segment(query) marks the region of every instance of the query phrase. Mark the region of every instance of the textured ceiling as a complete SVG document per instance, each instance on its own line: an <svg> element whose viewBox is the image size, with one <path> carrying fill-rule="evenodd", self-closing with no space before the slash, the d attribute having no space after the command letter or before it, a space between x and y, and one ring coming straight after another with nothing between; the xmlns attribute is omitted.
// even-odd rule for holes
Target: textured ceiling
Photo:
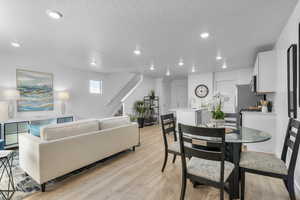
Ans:
<svg viewBox="0 0 300 200"><path fill-rule="evenodd" d="M222 63L214 58L219 52L226 60L228 70L252 66L255 55L258 50L272 47L298 0L176 0L48 0L0 0L0 57L8 55L20 60L19 65L42 65L49 68L53 64L63 67L71 67L86 70L93 70L101 72L139 72L158 77L164 75L168 67L171 72L171 76L182 76L190 72L194 63L198 72L220 71ZM49 18L44 12L48 9L58 10L63 13L64 17L58 21ZM12 48L9 43L14 40L18 40L22 44L21 48ZM208 31L211 35L210 39L204 40L199 36L202 31ZM132 53L137 44L143 53L139 57ZM185 65L181 68L177 64L180 58L183 58ZM90 66L90 62L94 57L98 65L94 67ZM156 71L150 71L149 67L153 61Z"/></svg>

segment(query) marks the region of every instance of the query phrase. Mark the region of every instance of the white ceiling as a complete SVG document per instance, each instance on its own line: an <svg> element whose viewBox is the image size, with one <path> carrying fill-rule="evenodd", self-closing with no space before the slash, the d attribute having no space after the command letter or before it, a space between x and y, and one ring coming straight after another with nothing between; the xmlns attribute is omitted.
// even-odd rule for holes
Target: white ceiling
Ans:
<svg viewBox="0 0 300 200"><path fill-rule="evenodd" d="M0 0L0 57L6 55L16 55L16 58L21 57L32 58L32 63L18 63L24 66L35 63L43 63L45 67L50 67L54 62L57 66L78 68L86 70L95 70L101 72L141 72L145 74L156 76L163 76L169 67L172 76L181 76L189 73L194 63L198 72L217 71L221 70L222 62L215 60L218 51L226 59L228 70L252 66L256 52L265 48L271 48L298 0L146 0L30 0ZM58 10L63 13L64 17L57 21L49 18L45 13L46 9ZM202 31L208 31L211 35L210 39L204 40L199 36ZM21 42L22 48L12 48L9 43L14 40ZM140 46L142 53L139 57L132 53L136 45ZM94 56L98 63L98 67L91 67L89 63ZM182 68L177 65L179 58L183 58L185 64ZM155 65L156 71L148 70L152 61Z"/></svg>

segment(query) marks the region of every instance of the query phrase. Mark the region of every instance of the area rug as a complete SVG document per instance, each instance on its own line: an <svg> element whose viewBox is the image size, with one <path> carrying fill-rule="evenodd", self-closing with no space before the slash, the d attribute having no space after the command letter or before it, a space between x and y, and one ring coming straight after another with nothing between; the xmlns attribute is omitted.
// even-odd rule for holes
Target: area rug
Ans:
<svg viewBox="0 0 300 200"><path fill-rule="evenodd" d="M15 187L16 191L12 198L14 200L21 200L31 195L36 192L40 191L40 185L34 181L31 177L26 175L19 165L19 154L17 150L14 153L14 157L12 169L14 178ZM88 171L102 166L103 162L104 162L113 158L125 152L120 153L113 156L97 162L77 170L48 182L47 181L46 190L49 189L53 188L58 184L62 184L63 180L79 175ZM0 184L0 188L3 188L2 189L7 187L8 179L5 175Z"/></svg>

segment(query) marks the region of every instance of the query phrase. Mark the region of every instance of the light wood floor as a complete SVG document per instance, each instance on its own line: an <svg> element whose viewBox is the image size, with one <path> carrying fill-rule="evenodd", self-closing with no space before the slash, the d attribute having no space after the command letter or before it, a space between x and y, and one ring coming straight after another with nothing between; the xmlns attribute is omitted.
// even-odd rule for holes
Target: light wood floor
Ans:
<svg viewBox="0 0 300 200"><path fill-rule="evenodd" d="M159 127L154 126L142 129L141 134L141 139L142 145L133 152L129 151L121 154L101 164L97 167L74 177L69 178L51 188L47 188L45 193L38 192L26 198L26 200L179 200L180 189L181 165L180 158L177 158L176 163L172 165L170 156L165 172L161 173L161 169L163 158L163 146L161 133ZM246 175L246 200L288 200L288 194L280 180L253 175ZM195 189L188 181L186 196L186 200L212 200L219 199L219 195L218 190L207 186L200 186Z"/></svg>

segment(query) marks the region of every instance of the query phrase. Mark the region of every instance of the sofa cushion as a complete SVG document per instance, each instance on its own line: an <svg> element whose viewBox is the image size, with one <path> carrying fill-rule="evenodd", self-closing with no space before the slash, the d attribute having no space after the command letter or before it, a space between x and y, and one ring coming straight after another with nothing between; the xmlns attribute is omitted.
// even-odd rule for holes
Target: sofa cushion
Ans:
<svg viewBox="0 0 300 200"><path fill-rule="evenodd" d="M122 117L117 117L107 118L99 120L100 122L100 128L101 130L106 129L117 127L131 123L130 122L130 120L128 116L120 116Z"/></svg>
<svg viewBox="0 0 300 200"><path fill-rule="evenodd" d="M42 140L54 140L66 137L78 135L99 130L99 121L94 119L91 119L87 120L82 120L74 122L58 124L49 125L42 128L40 136Z"/></svg>

